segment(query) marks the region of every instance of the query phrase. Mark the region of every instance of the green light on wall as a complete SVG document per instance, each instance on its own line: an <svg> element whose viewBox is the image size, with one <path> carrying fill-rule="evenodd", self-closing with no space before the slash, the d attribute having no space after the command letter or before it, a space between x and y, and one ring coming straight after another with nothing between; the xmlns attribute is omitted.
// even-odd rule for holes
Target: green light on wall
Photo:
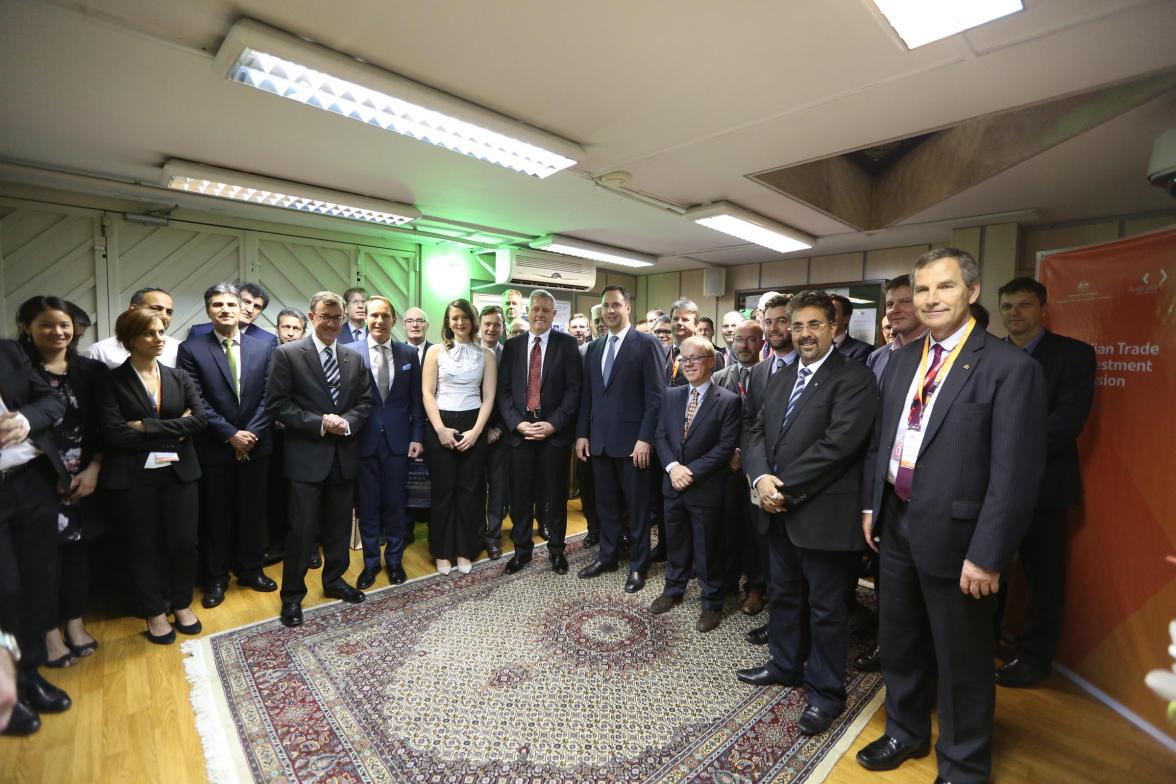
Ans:
<svg viewBox="0 0 1176 784"><path fill-rule="evenodd" d="M445 301L468 296L470 283L468 255L464 253L452 251L444 251L426 255L423 260L424 268L423 280L425 288L422 299L437 299Z"/></svg>

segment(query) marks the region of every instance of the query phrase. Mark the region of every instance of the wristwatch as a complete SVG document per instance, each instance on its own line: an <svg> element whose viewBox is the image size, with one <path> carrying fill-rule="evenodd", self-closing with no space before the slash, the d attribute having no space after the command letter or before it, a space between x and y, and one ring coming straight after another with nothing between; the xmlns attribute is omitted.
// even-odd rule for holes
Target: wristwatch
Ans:
<svg viewBox="0 0 1176 784"><path fill-rule="evenodd" d="M20 648L14 635L0 631L0 649L6 650L11 654L14 664L20 662L21 658Z"/></svg>

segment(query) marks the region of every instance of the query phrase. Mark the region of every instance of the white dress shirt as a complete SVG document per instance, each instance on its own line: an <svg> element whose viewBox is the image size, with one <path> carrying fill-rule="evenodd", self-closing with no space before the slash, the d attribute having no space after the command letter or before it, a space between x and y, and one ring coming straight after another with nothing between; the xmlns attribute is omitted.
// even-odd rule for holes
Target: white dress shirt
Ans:
<svg viewBox="0 0 1176 784"><path fill-rule="evenodd" d="M389 390L394 382L396 369L391 336L385 343L378 343L369 333L366 339L371 365L371 370L373 377L378 379L380 364L387 362L388 368ZM382 346L386 348L386 352L382 352L378 349Z"/></svg>
<svg viewBox="0 0 1176 784"><path fill-rule="evenodd" d="M631 329L631 325L627 325L615 335L617 339L614 345L614 362L619 353L624 341ZM601 363L602 379L605 364L608 354L608 348L610 340L613 336L611 332L605 335L605 345L602 354Z"/></svg>
<svg viewBox="0 0 1176 784"><path fill-rule="evenodd" d="M85 352L85 356L102 362L112 369L119 367L129 358L130 354L122 345L115 335L93 343ZM165 335L163 351L158 358L159 363L172 368L176 367L178 350L181 341L169 335Z"/></svg>

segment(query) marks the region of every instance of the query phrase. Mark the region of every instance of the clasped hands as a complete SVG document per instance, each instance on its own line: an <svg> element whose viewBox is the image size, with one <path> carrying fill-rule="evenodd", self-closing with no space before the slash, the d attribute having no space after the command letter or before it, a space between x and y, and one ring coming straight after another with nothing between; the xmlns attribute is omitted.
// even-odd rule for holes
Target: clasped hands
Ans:
<svg viewBox="0 0 1176 784"><path fill-rule="evenodd" d="M760 505L764 511L774 514L786 511L786 498L779 490L783 483L779 478L767 473L757 481L755 488L760 496Z"/></svg>
<svg viewBox="0 0 1176 784"><path fill-rule="evenodd" d="M679 464L674 466L669 470L668 475L673 489L678 492L682 492L693 484L693 474L692 470L685 466Z"/></svg>
<svg viewBox="0 0 1176 784"><path fill-rule="evenodd" d="M8 448L20 443L28 437L30 430L26 419L15 412L10 411L0 414L0 448Z"/></svg>
<svg viewBox="0 0 1176 784"><path fill-rule="evenodd" d="M526 440L533 441L546 440L555 432L555 428L549 422L543 421L521 421L515 430L520 433Z"/></svg>

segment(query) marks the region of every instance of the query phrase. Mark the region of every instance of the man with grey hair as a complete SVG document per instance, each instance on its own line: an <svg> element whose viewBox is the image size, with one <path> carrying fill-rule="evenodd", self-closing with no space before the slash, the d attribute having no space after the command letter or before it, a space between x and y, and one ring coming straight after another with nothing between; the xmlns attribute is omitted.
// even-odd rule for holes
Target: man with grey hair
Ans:
<svg viewBox="0 0 1176 784"><path fill-rule="evenodd" d="M574 438L581 387L582 365L576 341L571 335L551 329L555 314L555 298L546 290L536 289L529 295L529 331L506 341L501 358L496 401L505 429L506 446L510 451L509 463L512 536L516 551L504 570L512 575L532 560L534 511L545 514L551 568L556 574L567 574L568 566L564 555L571 446Z"/></svg>
<svg viewBox="0 0 1176 784"><path fill-rule="evenodd" d="M603 337L606 330L604 322L602 306L599 303L592 306L590 314L593 330L593 336L596 338Z"/></svg>
<svg viewBox="0 0 1176 784"><path fill-rule="evenodd" d="M371 413L371 378L362 356L355 349L337 343L345 318L343 298L327 290L313 295L307 316L313 330L304 340L283 344L274 351L266 392L268 414L286 427L285 470L290 483L290 521L281 589L281 623L289 627L302 625L301 603L306 594L305 575L314 549L316 532L322 537L324 555L322 583L325 596L354 603L363 601L365 594L346 583L343 578L349 564L349 545L355 481L359 471L358 434Z"/></svg>

